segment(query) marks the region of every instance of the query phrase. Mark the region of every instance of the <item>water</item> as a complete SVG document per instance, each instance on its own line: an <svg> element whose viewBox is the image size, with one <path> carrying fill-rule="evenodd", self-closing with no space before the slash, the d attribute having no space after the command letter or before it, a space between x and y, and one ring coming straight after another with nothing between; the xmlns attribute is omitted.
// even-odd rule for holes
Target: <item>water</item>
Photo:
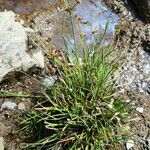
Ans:
<svg viewBox="0 0 150 150"><path fill-rule="evenodd" d="M119 17L115 14L109 10L108 9L108 8L101 3L100 2L100 1L95 0L95 2L94 0L92 4L90 1L85 1L79 5L78 6L74 12L74 14L75 14L81 17L85 20L89 22L90 22L90 23L92 27L92 29L95 29L99 27L103 29L104 30L106 22L109 21L110 25L110 29L109 27L108 32L110 34L114 34L114 29L118 21ZM82 29L86 32L90 31L89 30L89 24L87 27L83 26Z"/></svg>
<svg viewBox="0 0 150 150"><path fill-rule="evenodd" d="M84 2L77 6L74 12L74 14L80 17L80 18L84 18L81 21L81 23L80 30L86 34L87 36L87 43L89 44L93 42L94 38L92 32L96 30L98 34L103 34L106 26L106 23L109 22L109 27L108 27L106 36L108 37L103 41L103 45L107 45L108 44L115 33L115 26L117 25L119 18L118 16L111 11L101 2L97 0L87 1L88 0L84 1ZM83 23L85 22L89 22L87 24Z"/></svg>
<svg viewBox="0 0 150 150"><path fill-rule="evenodd" d="M38 15L34 19L34 20L36 24L36 28L46 37L50 37L55 46L59 48L64 48L64 46L62 38L62 22L65 12L63 11L64 5L62 0L0 0L0 10L5 10L3 9L12 10L17 13L22 14L29 14L32 16L33 12L37 11L38 12L39 11ZM98 35L102 35L104 33L106 22L110 21L109 22L109 27L106 34L104 39L102 45L106 45L110 43L115 33L115 26L117 25L119 18L116 14L111 11L99 0L84 0L74 8L73 12L73 16L72 18L75 29L75 39L76 37L78 43L80 43L80 37L81 33L86 35L85 38L85 43L88 44L92 44L94 40L94 36L93 32L96 31ZM64 29L64 35L68 40L69 44L68 49L72 49L75 42L73 37L72 30L72 25L69 17L66 17L65 22L63 27ZM70 5L74 6L75 2L74 0L70 1L69 0ZM46 23L49 22L46 20L50 20L50 24ZM57 10L60 9L59 11Z"/></svg>

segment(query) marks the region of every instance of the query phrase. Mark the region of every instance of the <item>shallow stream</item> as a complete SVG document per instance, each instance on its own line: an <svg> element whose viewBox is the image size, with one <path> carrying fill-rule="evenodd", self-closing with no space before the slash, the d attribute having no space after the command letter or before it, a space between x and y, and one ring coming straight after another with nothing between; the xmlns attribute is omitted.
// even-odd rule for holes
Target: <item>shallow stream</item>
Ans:
<svg viewBox="0 0 150 150"><path fill-rule="evenodd" d="M62 0L1 0L0 3L0 10L11 10L19 14L28 15L34 16L35 12L38 14L34 19L35 25L36 23L36 28L47 37L51 38L54 45L59 48L64 48L64 46L62 38L62 21L64 17L64 11L65 5ZM109 44L115 33L115 27L118 22L119 18L119 17L106 7L101 1L102 0L83 0L80 4L76 5L76 6L73 10L73 14L72 18L75 29L75 36L78 41L76 42L80 43L80 35L82 34L86 35L85 37L85 41L88 45L89 44L93 43L94 38L94 34L95 30L98 34L98 35L102 35L104 32L106 22L109 21L109 27L107 31L107 33L103 41L103 45L105 45ZM64 36L68 39L68 42L70 46L69 49L72 49L72 45L74 45L74 39L72 35L73 31L72 30L72 25L70 19L71 18L66 17L65 22L63 28L64 32ZM69 1L69 5L73 6L75 4L75 0Z"/></svg>

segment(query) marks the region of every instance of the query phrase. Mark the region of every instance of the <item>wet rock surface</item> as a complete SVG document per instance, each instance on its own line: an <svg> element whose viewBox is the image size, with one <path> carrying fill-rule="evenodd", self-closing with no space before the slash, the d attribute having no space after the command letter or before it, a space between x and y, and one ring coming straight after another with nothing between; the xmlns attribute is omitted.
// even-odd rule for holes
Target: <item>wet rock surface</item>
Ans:
<svg viewBox="0 0 150 150"><path fill-rule="evenodd" d="M39 0L18 0L20 1L16 0L1 0L0 3L0 10L2 11L7 10L11 10L15 12L15 13L19 13L19 14L32 12L33 10L40 9L40 8L47 9L47 8L52 6L56 4L58 4L56 3L60 0L41 0L43 1Z"/></svg>
<svg viewBox="0 0 150 150"><path fill-rule="evenodd" d="M150 1L148 0L131 0L138 14L141 18L143 20L146 22L150 23Z"/></svg>

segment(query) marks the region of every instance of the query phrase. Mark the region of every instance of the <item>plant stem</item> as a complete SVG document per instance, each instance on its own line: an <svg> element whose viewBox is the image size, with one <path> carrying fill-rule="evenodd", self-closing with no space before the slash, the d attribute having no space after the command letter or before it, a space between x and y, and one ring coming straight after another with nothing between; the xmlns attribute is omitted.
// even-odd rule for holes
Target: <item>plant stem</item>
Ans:
<svg viewBox="0 0 150 150"><path fill-rule="evenodd" d="M0 98L14 97L28 98L34 98L39 99L40 98L44 99L46 97L42 96L37 96L27 95L15 93L0 93Z"/></svg>

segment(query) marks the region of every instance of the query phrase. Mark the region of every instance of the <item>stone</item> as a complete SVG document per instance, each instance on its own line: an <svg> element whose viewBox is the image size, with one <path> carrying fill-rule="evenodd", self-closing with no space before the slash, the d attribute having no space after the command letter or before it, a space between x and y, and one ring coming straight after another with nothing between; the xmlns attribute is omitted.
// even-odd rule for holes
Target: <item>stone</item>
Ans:
<svg viewBox="0 0 150 150"><path fill-rule="evenodd" d="M4 102L1 106L1 107L0 111L3 111L3 109L7 109L12 110L16 108L17 107L16 103L9 101Z"/></svg>
<svg viewBox="0 0 150 150"><path fill-rule="evenodd" d="M0 137L0 150L4 150L5 146L5 143L3 137Z"/></svg>
<svg viewBox="0 0 150 150"><path fill-rule="evenodd" d="M18 109L21 110L25 110L26 108L25 103L24 102L20 102L18 105Z"/></svg>
<svg viewBox="0 0 150 150"><path fill-rule="evenodd" d="M43 86L46 88L48 88L54 85L54 84L57 79L57 77L55 76L48 76L50 77L46 77L43 81Z"/></svg>
<svg viewBox="0 0 150 150"><path fill-rule="evenodd" d="M126 142L126 146L127 150L132 150L130 149L134 147L134 141L133 140L129 140Z"/></svg>
<svg viewBox="0 0 150 150"><path fill-rule="evenodd" d="M143 113L144 109L143 107L137 107L136 110L137 111L140 113Z"/></svg>
<svg viewBox="0 0 150 150"><path fill-rule="evenodd" d="M149 23L150 23L150 0L132 0L133 4L134 5L136 10L138 14L141 18L143 20Z"/></svg>
<svg viewBox="0 0 150 150"><path fill-rule="evenodd" d="M16 14L11 11L6 11L4 12L0 12L0 82L1 82L5 75L6 75L11 72L18 71L26 71L34 66L36 66L42 68L44 67L44 57L40 49L38 48L29 53L28 50L28 44L27 46L28 37L24 27L23 26L23 25L16 21Z"/></svg>

